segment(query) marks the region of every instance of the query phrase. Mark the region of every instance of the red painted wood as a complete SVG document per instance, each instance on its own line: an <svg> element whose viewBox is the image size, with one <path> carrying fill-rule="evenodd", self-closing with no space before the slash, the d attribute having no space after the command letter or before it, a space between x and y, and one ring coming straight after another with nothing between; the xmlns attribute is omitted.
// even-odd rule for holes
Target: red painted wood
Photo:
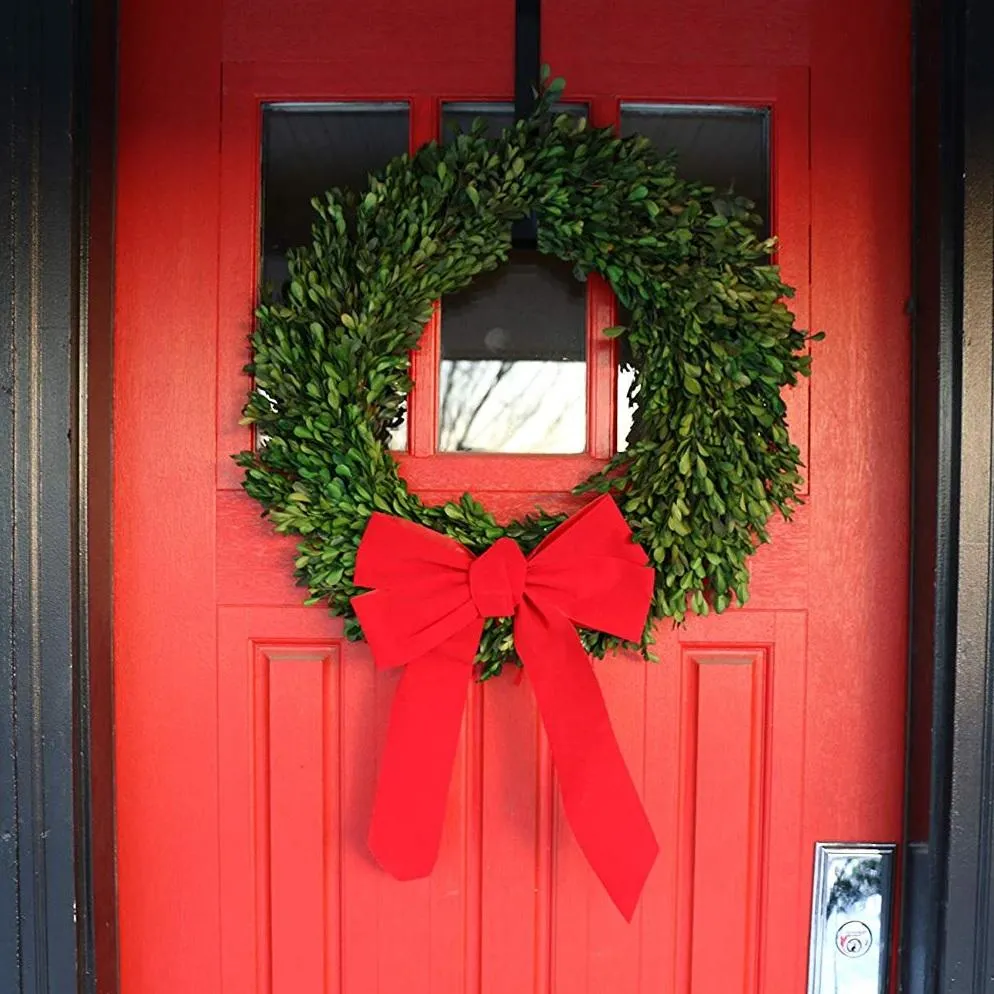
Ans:
<svg viewBox="0 0 994 994"><path fill-rule="evenodd" d="M907 206L907 116L902 111L909 85L909 28L904 5L896 0L881 0L862 12L859 31L849 40L840 32L832 3L819 3L813 11L812 30L821 43L813 49L811 82L812 312L818 326L838 330L818 348L819 375L812 385L812 460L818 468L811 481L811 578L846 577L845 582L818 582L818 609L810 612L809 652L814 663L808 695L810 749L805 781L805 837L831 831L841 839L861 834L891 837L891 814L900 804L901 778L853 774L862 757L871 756L873 769L892 769L902 762L903 742L894 701L904 701L905 690L900 665L875 665L872 652L905 643L904 614L895 604L907 587L906 557L880 540L882 535L907 528L908 392L908 272L911 234ZM858 701L838 692L839 686L861 686ZM871 356L889 357L879 366Z"/></svg>
<svg viewBox="0 0 994 994"><path fill-rule="evenodd" d="M266 100L401 99L411 102L412 146L437 134L440 100L507 99L512 91L513 5L487 0L468 10L440 2L364 4L360 19L340 5L297 0L275 5L258 0L123 0L117 210L115 389L115 674L122 994L405 994L792 991L804 989L812 846L819 839L898 840L901 823L908 473L908 4L897 0L753 0L733 6L705 0L676 5L549 1L543 9L545 55L600 124L616 122L620 101L728 102L772 107L773 224L800 324L831 332L816 349L815 376L789 395L791 428L810 468L808 501L755 557L749 608L658 631L658 666L624 655L596 664L621 743L663 848L633 924L624 925L582 859L560 810L550 760L528 684L508 676L470 692L438 866L429 881L398 884L368 858L364 838L396 674L377 674L364 646L342 642L340 622L305 607L291 577L292 542L276 537L242 493L229 453L252 443L238 421L257 263L260 104ZM588 453L577 457L436 455L438 319L431 321L415 358L409 444L401 472L431 502L473 489L502 519L529 509L578 507L565 492L609 456L614 442L614 345L599 333L614 322L614 303L601 282L588 286Z"/></svg>
<svg viewBox="0 0 994 994"><path fill-rule="evenodd" d="M264 662L269 668L269 705L268 709L269 775L268 805L270 850L270 905L272 944L272 987L275 994L323 988L325 945L335 950L339 943L325 933L324 796L333 789L333 779L325 769L325 721L335 721L336 708L326 715L326 700L324 688L327 652L291 647L264 650ZM337 754L331 757L337 766Z"/></svg>
<svg viewBox="0 0 994 994"><path fill-rule="evenodd" d="M437 307L425 329L422 341L411 357L411 368L414 386L409 396L407 412L408 436L408 452L417 458L435 455L437 445L437 415L439 399L439 384L441 336L440 313ZM410 101L410 147L412 152L422 145L439 137L441 114L440 102L432 96L418 96Z"/></svg>
<svg viewBox="0 0 994 994"><path fill-rule="evenodd" d="M120 7L115 240L114 445L114 686L119 952L122 992L212 994L220 988L219 818L218 797L214 486L216 358L213 341L218 285L218 261L221 4L215 0L179 0L175 3L125 4Z"/></svg>
<svg viewBox="0 0 994 994"><path fill-rule="evenodd" d="M542 990L550 972L549 958L553 796L550 758L536 709L526 683L507 678L496 681L482 692L483 703L482 842L482 934L491 939L482 945L481 990L485 994L499 994L507 990ZM491 828L499 822L505 823L502 832Z"/></svg>
<svg viewBox="0 0 994 994"><path fill-rule="evenodd" d="M694 691L694 788L693 903L691 961L692 986L704 990L725 986L751 993L756 991L756 954L763 792L766 771L765 750L768 718L766 654L728 650L690 653L691 680Z"/></svg>

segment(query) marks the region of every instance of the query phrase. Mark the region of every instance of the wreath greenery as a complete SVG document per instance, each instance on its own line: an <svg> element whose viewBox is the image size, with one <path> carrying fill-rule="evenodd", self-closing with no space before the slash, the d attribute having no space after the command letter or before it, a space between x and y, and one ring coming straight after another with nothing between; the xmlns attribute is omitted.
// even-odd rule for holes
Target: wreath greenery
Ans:
<svg viewBox="0 0 994 994"><path fill-rule="evenodd" d="M541 251L571 262L579 280L594 271L604 277L628 312L628 325L608 332L626 335L636 373L631 391L638 427L628 446L577 491L612 492L656 572L655 598L640 649L650 658L652 620L723 609L747 598L747 559L759 543L768 542L767 521L775 511L787 518L798 501L800 452L789 440L781 389L809 372L808 335L797 329L783 298L793 294L768 259L775 243L757 236L759 220L746 200L679 177L672 157L661 157L645 137L620 138L610 129L590 129L584 120L550 114L565 85L545 76L535 113L491 139L480 122L444 146L428 143L414 155L395 158L358 194L335 189L312 202L317 214L310 245L290 251L287 298L261 304L251 338L253 386L242 419L256 426L263 443L234 457L245 470L244 487L262 506L279 532L301 535L295 575L310 591L309 603L326 601L352 639L362 636L350 605L356 549L373 510L396 514L449 535L479 554L501 536L511 536L526 554L564 517L540 512L502 526L468 493L459 501L430 507L409 491L387 446L391 430L400 423L411 382L408 360L437 301L508 259L511 222L535 212ZM510 619L488 619L477 659L483 680L515 660ZM600 633L581 632L586 648L599 657L619 642Z"/></svg>

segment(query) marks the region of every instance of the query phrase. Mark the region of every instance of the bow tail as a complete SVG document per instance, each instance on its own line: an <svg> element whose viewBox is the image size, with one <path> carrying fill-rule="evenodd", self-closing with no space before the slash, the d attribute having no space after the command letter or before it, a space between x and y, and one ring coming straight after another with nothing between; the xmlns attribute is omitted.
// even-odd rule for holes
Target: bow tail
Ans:
<svg viewBox="0 0 994 994"><path fill-rule="evenodd" d="M579 846L611 898L627 920L631 921L645 882L658 853L658 844L613 732L603 695L588 657L571 622L558 611L543 612L527 595L515 620L515 645L534 691L547 736L566 814Z"/></svg>
<svg viewBox="0 0 994 994"><path fill-rule="evenodd" d="M437 857L455 756L464 713L468 686L473 674L472 664L482 630L482 621L475 621L431 652L406 664L394 697L381 761L368 842L369 848L381 866L398 879L409 880L429 876Z"/></svg>

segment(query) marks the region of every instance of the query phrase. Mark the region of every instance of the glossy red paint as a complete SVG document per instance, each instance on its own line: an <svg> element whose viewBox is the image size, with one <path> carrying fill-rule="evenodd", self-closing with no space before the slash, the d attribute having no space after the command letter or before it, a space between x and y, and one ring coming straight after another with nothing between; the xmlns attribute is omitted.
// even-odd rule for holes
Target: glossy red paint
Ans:
<svg viewBox="0 0 994 994"><path fill-rule="evenodd" d="M437 133L439 99L507 99L513 88L513 3L375 2L356 8L307 0L123 0L121 8L115 372L115 631L121 988L124 994L454 994L458 992L769 992L803 990L813 842L820 839L899 840L901 822L908 509L909 6L901 0L815 0L610 4L600 0L545 3L544 54L601 124L616 120L620 100L734 102L772 107L775 229L801 324L831 332L816 349L814 379L790 395L792 428L809 464L809 501L755 558L749 608L659 632L659 666L624 656L596 665L622 748L663 848L633 925L626 926L591 875L562 817L532 695L509 676L472 690L438 865L429 881L401 884L379 871L364 849L375 773L395 676L375 673L366 647L343 642L339 623L303 606L291 578L292 544L276 538L241 492L229 455L250 441L238 422L257 259L260 102L275 99L408 99L414 145ZM431 500L471 488L503 516L542 504L574 508L565 492L613 449L614 346L600 332L614 322L614 303L602 283L590 281L588 454L576 457L435 455L437 320L416 357L406 477Z"/></svg>

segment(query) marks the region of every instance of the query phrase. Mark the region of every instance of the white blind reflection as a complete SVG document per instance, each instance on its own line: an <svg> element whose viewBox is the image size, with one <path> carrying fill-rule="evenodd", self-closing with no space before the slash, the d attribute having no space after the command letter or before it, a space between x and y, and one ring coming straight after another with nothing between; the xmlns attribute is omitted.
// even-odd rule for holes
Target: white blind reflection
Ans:
<svg viewBox="0 0 994 994"><path fill-rule="evenodd" d="M617 425L617 451L625 451L633 440L632 431L635 409L634 399L629 400L630 390L635 378L634 370L630 367L619 367L618 373L617 396L618 400Z"/></svg>
<svg viewBox="0 0 994 994"><path fill-rule="evenodd" d="M439 446L442 451L462 451L570 453L581 452L585 447L586 363L581 361L491 360L442 360L441 373L439 421L440 427Z"/></svg>

